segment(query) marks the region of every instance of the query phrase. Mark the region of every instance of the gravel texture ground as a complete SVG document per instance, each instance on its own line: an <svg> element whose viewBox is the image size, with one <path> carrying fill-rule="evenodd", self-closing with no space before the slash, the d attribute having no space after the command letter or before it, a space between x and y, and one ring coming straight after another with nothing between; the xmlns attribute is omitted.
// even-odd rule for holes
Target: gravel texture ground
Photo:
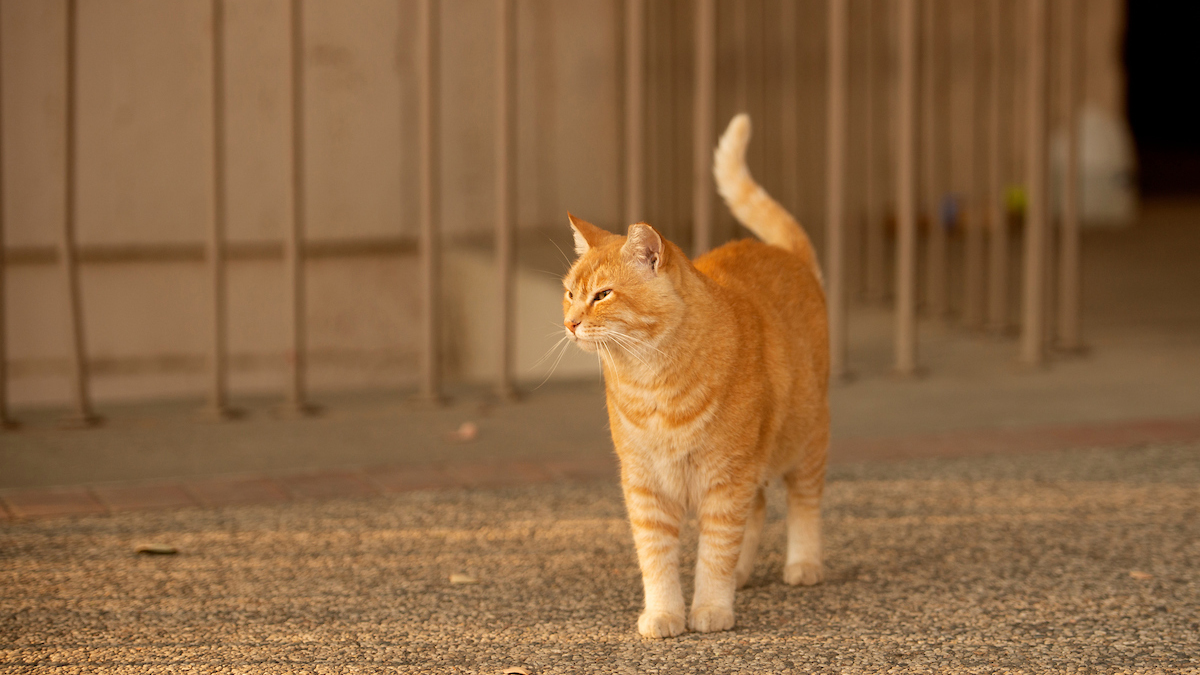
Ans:
<svg viewBox="0 0 1200 675"><path fill-rule="evenodd" d="M737 625L733 631L653 642L637 636L640 582L618 487L612 483L553 484L500 490L427 492L362 500L154 512L0 524L0 673L50 672L179 673L496 673L516 665L532 673L794 673L825 672L1200 673L1200 446L861 465L838 468L830 477L826 503L827 582L813 588L792 588L781 582L783 534L779 493L773 499L757 574L736 599ZM173 545L176 555L138 555L134 549L146 541ZM450 574L470 575L478 584L450 584Z"/></svg>

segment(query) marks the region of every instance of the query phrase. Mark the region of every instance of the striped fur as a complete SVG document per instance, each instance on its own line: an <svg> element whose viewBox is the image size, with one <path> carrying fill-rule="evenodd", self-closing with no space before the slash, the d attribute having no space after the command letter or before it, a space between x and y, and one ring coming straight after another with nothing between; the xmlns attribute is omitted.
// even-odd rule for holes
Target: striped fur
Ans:
<svg viewBox="0 0 1200 675"><path fill-rule="evenodd" d="M645 223L632 224L622 237L570 216L580 256L564 279L564 321L568 337L602 361L611 431L621 465L621 479L645 591L645 609L637 624L642 636L671 637L686 629L705 632L732 628L734 590L750 578L765 511L764 487L771 478L781 475L788 491L788 540L784 579L791 584L814 584L822 579L820 514L829 430L827 397L828 349L825 298L811 245L798 224L751 179L743 161L750 123L744 115L734 119L716 151L714 172L720 189L737 218L766 242L745 240L729 243L690 262L682 250ZM700 535L693 601L687 619L679 576L679 531L688 513L698 514Z"/></svg>

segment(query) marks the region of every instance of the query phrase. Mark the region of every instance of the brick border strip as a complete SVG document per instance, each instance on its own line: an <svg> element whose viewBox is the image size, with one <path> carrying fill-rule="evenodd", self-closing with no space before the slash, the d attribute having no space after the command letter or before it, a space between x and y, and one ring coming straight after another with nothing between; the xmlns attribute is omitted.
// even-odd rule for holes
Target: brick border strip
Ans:
<svg viewBox="0 0 1200 675"><path fill-rule="evenodd" d="M344 498L361 498L431 489L500 487L564 480L590 480L616 477L617 469L615 456L541 461L491 462L374 467L346 470L329 470L262 475L237 475L150 482L0 490L0 522L74 516L109 515L122 512L185 507L213 507L264 504Z"/></svg>
<svg viewBox="0 0 1200 675"><path fill-rule="evenodd" d="M0 522L59 517L113 514L140 510L284 503L289 501L368 497L431 489L500 487L563 480L611 479L617 475L616 458L608 455L575 459L392 466L265 475L224 476L143 483L0 490ZM1112 449L1152 444L1200 442L1200 418L1177 420L1140 420L1124 422L1014 429L989 429L903 437L835 440L829 454L831 464L941 457L972 457L999 454L1032 454L1071 449Z"/></svg>
<svg viewBox="0 0 1200 675"><path fill-rule="evenodd" d="M835 440L830 451L830 463L842 464L869 461L889 461L928 458L974 457L1001 454L1031 454L1074 449L1120 449L1155 444L1200 442L1200 418L1183 419L1155 419L1118 422L1006 429L985 429L903 437Z"/></svg>

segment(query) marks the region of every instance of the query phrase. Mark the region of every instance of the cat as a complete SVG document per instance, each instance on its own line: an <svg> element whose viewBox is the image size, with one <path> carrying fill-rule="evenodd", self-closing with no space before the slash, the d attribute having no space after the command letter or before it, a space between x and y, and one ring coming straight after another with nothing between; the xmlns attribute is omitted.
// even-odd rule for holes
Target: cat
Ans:
<svg viewBox="0 0 1200 675"><path fill-rule="evenodd" d="M744 162L751 122L745 114L733 117L713 156L717 187L736 218L762 240L745 239L728 243L692 261L649 224L635 223L621 237L569 214L578 257L564 278L564 325L569 339L601 359L612 439L619 459L621 483L643 580L645 607L638 621L638 632L649 638L674 637L686 629L708 632L732 629L734 592L750 578L765 516L765 486L772 477L782 476L787 489L787 550L783 579L790 584L814 585L823 579L820 513L829 436L828 386L829 368L828 330L823 284L811 242L799 224L752 179ZM699 544L693 601L687 621L679 576L679 531L689 512L698 515Z"/></svg>

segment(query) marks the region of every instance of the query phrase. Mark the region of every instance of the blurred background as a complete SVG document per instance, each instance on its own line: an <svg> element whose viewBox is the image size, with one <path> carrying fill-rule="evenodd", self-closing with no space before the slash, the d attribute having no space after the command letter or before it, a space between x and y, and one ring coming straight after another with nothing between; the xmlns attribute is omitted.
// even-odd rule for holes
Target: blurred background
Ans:
<svg viewBox="0 0 1200 675"><path fill-rule="evenodd" d="M281 400L303 413L311 397L336 424L364 424L361 410L396 410L396 424L374 438L377 454L278 455L281 467L444 458L438 434L422 447L410 430L525 408L531 424L565 425L578 413L605 446L598 364L588 354L553 351L561 334L560 279L573 256L567 211L614 231L643 218L688 251L743 236L696 167L732 114L747 110L756 124L749 162L758 180L805 225L829 268L830 95L841 90L844 177L838 290L845 301L843 374L833 386L836 439L887 438L954 430L1200 417L1200 117L1184 83L1200 62L1190 34L1200 10L1172 3L919 0L916 139L917 377L895 377L898 211L901 14L906 2L845 0L842 84L831 79L831 10L838 0L513 0L512 4L475 0L0 0L0 136L4 415L21 426L0 436L0 486L80 480L37 452L133 425L191 436L212 433L179 411L242 409L250 413L221 436L223 448ZM1046 242L1037 359L1019 359L1029 197L1031 72L1045 78ZM190 459L186 472L272 468L248 443L237 461ZM1074 240L1080 248L1076 310L1064 299L1060 252ZM1079 232L1062 235L1069 147L1074 147ZM525 426L494 436L495 451L534 452ZM54 420L94 421L93 404L106 424L61 440ZM453 397L448 407L415 411L401 403L414 393ZM1046 52L1036 64L1029 24L1044 11ZM131 462L100 478L144 477ZM509 400L514 389L526 394L496 413L478 407ZM1063 340L1062 313L1074 311L1075 329ZM156 453L171 455L170 442L148 438ZM164 460L154 477L186 470Z"/></svg>

